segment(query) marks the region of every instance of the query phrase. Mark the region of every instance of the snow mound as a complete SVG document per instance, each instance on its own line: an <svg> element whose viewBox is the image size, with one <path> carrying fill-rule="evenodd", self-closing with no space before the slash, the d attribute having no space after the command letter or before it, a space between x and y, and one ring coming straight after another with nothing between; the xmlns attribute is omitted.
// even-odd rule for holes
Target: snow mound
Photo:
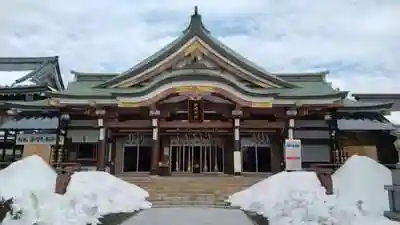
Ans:
<svg viewBox="0 0 400 225"><path fill-rule="evenodd" d="M315 173L313 172L281 172L265 179L250 187L229 197L228 202L230 202L232 206L240 206L243 210L256 212L265 216L270 217L277 213L275 209L281 205L289 202L294 197L314 199L325 196L326 189L322 187Z"/></svg>
<svg viewBox="0 0 400 225"><path fill-rule="evenodd" d="M0 179L2 183L0 186L0 197L9 198L13 197L14 201L13 207L15 211L22 211L21 218L17 220L12 219L10 215L5 218L1 225L25 225L29 224L46 225L75 225L98 224L98 219L105 214L124 212L132 212L151 207L151 204L145 200L149 195L145 190L121 180L105 172L78 172L72 176L66 195L59 195L54 193L57 176L56 172L39 156L30 156L12 164L8 167L0 171Z"/></svg>
<svg viewBox="0 0 400 225"><path fill-rule="evenodd" d="M13 206L14 210L22 212L21 216L17 221L8 215L1 224L3 225L28 225L32 224L43 225L76 225L99 224L98 218L100 218L95 207L89 204L82 204L66 197L65 196L52 193L42 193L41 194L31 193L30 195L26 194L14 198L14 204Z"/></svg>
<svg viewBox="0 0 400 225"><path fill-rule="evenodd" d="M327 195L314 172L282 172L272 176L246 189L231 196L228 200L232 206L239 206L244 210L254 212L268 218L270 224L275 225L364 225L389 225L400 224L391 221L381 215L386 206L388 196L384 191L384 185L391 183L391 175L389 170L368 157L353 156L335 173L334 184L337 195ZM374 202L377 206L373 206Z"/></svg>
<svg viewBox="0 0 400 225"><path fill-rule="evenodd" d="M149 193L143 189L137 186L117 178L105 172L93 171L89 171L87 172L77 172L72 175L71 181L67 189L66 196L79 202L86 202L98 207L98 213L102 215L110 213L125 212L133 212L142 209L151 208L151 204L145 200L149 197Z"/></svg>
<svg viewBox="0 0 400 225"><path fill-rule="evenodd" d="M382 215L384 211L389 210L389 205L388 194L384 187L386 185L392 185L392 177L391 172L389 169L370 158L365 156L353 156L347 160L344 165L337 170L332 176L334 192L341 204L349 205L353 205L358 201L363 201L363 209L368 213Z"/></svg>
<svg viewBox="0 0 400 225"><path fill-rule="evenodd" d="M0 185L0 195L7 199L12 197L24 195L24 194L34 192L45 192L50 193L54 192L57 174L41 157L34 155L25 158L22 160L13 163L4 169L0 171L0 178L2 185Z"/></svg>

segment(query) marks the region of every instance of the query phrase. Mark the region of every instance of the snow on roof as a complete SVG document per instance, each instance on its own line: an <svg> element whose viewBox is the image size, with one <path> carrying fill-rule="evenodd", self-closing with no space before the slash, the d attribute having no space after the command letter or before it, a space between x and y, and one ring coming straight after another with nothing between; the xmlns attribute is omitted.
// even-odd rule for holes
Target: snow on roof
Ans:
<svg viewBox="0 0 400 225"><path fill-rule="evenodd" d="M10 86L18 79L24 76L33 71L34 70L28 70L26 71L0 71L0 87L9 86ZM23 85L21 86L28 85L33 85L34 83L29 81L25 81L21 83L18 83L17 86Z"/></svg>
<svg viewBox="0 0 400 225"><path fill-rule="evenodd" d="M391 114L387 116L384 117L387 119L391 122L395 124L400 125L400 112L391 112Z"/></svg>

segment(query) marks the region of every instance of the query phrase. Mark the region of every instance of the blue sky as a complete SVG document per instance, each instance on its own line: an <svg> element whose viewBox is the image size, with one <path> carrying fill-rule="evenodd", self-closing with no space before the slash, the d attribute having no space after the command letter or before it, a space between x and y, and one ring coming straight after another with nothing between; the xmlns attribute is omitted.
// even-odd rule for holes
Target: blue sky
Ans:
<svg viewBox="0 0 400 225"><path fill-rule="evenodd" d="M398 92L400 66L400 0L394 0L265 0L227 1L205 0L200 1L164 0L131 1L125 0L43 0L39 1L21 0L3 1L0 10L0 57L40 56L59 55L64 78L67 82L73 78L68 72L72 69L85 72L117 72L124 71L174 39L186 26L193 11L194 5L198 5L206 26L212 33L227 45L271 72L300 72L330 70L329 80L337 87L354 92Z"/></svg>

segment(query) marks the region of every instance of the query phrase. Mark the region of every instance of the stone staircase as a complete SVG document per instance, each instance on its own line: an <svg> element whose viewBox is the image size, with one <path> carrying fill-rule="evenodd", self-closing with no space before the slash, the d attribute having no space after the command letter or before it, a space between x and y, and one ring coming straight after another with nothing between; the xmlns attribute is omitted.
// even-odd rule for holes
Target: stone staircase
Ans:
<svg viewBox="0 0 400 225"><path fill-rule="evenodd" d="M226 206L225 199L232 194L242 190L267 177L265 176L237 177L220 175L218 176L192 175L164 177L154 176L141 176L125 174L118 176L126 181L134 184L148 191L150 195L149 201L152 202L154 207L176 206L180 205L184 206L188 205L195 206Z"/></svg>

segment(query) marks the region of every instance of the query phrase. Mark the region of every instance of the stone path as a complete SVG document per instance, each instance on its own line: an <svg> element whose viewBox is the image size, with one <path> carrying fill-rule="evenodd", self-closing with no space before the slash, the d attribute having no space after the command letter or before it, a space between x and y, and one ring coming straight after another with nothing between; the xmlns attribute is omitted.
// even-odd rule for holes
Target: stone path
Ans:
<svg viewBox="0 0 400 225"><path fill-rule="evenodd" d="M251 221L241 210L235 209L214 208L198 207L176 207L172 208L152 208L141 212L131 218L123 223L123 225L254 225Z"/></svg>

